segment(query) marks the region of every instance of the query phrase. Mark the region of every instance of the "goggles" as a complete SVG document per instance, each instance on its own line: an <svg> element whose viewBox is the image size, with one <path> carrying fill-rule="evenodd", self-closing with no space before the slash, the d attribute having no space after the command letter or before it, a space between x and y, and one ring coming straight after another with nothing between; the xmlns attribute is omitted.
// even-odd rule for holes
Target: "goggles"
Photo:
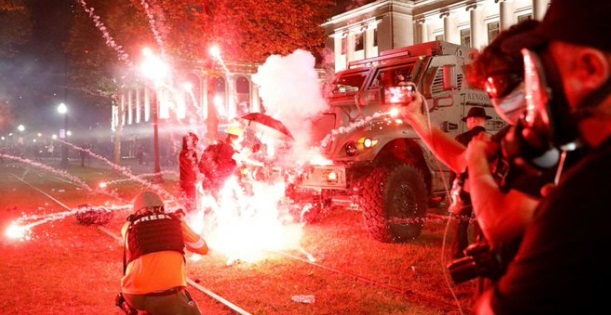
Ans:
<svg viewBox="0 0 611 315"><path fill-rule="evenodd" d="M503 120L511 125L515 125L525 108L524 89L523 77L518 73L507 71L496 71L489 74L484 83L484 88L491 101L494 106L497 113Z"/></svg>
<svg viewBox="0 0 611 315"><path fill-rule="evenodd" d="M491 73L486 79L484 83L485 91L491 99L496 99L505 97L513 91L522 83L523 79L520 74L504 71L503 72Z"/></svg>

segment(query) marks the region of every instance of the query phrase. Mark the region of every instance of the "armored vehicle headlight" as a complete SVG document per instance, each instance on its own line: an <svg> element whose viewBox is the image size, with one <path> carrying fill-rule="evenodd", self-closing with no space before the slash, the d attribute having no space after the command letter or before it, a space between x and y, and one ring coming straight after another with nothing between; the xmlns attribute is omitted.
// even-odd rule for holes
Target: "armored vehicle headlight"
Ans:
<svg viewBox="0 0 611 315"><path fill-rule="evenodd" d="M364 138L362 142L365 149L366 148L370 148L374 146L378 143L378 139Z"/></svg>
<svg viewBox="0 0 611 315"><path fill-rule="evenodd" d="M329 171L326 175L326 181L330 183L337 182L338 178L338 174L334 171Z"/></svg>

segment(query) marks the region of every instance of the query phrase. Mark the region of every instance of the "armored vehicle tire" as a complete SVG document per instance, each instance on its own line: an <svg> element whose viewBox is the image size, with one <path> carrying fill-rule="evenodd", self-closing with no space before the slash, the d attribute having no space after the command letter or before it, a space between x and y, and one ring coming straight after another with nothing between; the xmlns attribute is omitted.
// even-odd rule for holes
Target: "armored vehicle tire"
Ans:
<svg viewBox="0 0 611 315"><path fill-rule="evenodd" d="M403 242L415 239L419 236L424 225L427 209L427 189L422 175L418 169L411 165L402 164L389 167L376 167L363 183L363 189L359 204L365 225L369 233L374 239L384 242Z"/></svg>
<svg viewBox="0 0 611 315"><path fill-rule="evenodd" d="M310 224L314 224L320 222L321 219L322 207L318 205L315 205L310 208L306 211L301 213L299 222L304 222Z"/></svg>

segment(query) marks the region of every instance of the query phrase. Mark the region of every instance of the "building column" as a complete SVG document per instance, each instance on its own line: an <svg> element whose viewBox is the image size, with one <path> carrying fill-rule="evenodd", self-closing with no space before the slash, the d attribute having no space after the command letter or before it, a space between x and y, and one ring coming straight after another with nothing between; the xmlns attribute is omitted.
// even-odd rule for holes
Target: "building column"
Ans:
<svg viewBox="0 0 611 315"><path fill-rule="evenodd" d="M135 90L136 95L135 96L135 123L139 123L142 121L141 112L142 105L141 102L141 88L139 87L138 86Z"/></svg>
<svg viewBox="0 0 611 315"><path fill-rule="evenodd" d="M127 105L128 109L127 118L127 124L131 125L133 122L133 89L129 89L127 95Z"/></svg>
<svg viewBox="0 0 611 315"><path fill-rule="evenodd" d="M373 28L369 27L369 25L365 26L363 31L364 49L364 58L367 58L374 57L373 47L373 38L374 36L373 31L374 33Z"/></svg>
<svg viewBox="0 0 611 315"><path fill-rule="evenodd" d="M547 9L548 1L549 0L532 0L533 6L533 19L540 20L542 20L544 16Z"/></svg>
<svg viewBox="0 0 611 315"><path fill-rule="evenodd" d="M480 49L482 45L482 36L481 23L479 19L477 5L473 4L466 7L466 10L470 12L470 26L471 44L470 42L471 47L476 49Z"/></svg>
<svg viewBox="0 0 611 315"><path fill-rule="evenodd" d="M426 19L423 17L418 19L417 18L416 22L418 30L418 37L420 38L415 39L415 42L419 43L423 43L427 41L428 41L428 35L427 30Z"/></svg>
<svg viewBox="0 0 611 315"><path fill-rule="evenodd" d="M440 18L443 19L444 25L444 40L447 42L451 42L452 38L451 37L451 27L450 22L449 11L445 11L440 14Z"/></svg>
<svg viewBox="0 0 611 315"><path fill-rule="evenodd" d="M509 28L510 26L514 24L514 20L512 15L511 12L511 3L508 2L511 0L496 0L499 4L499 21L500 31L505 30Z"/></svg>
<svg viewBox="0 0 611 315"><path fill-rule="evenodd" d="M350 31L348 31L347 39L346 56L346 68L350 62L354 60L355 37L355 36L354 32Z"/></svg>

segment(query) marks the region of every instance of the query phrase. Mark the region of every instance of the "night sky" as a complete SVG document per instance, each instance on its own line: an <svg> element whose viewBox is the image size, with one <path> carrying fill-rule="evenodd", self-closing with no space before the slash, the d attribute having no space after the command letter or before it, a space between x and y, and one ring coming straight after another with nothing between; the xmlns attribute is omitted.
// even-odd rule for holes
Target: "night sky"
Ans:
<svg viewBox="0 0 611 315"><path fill-rule="evenodd" d="M62 45L68 34L70 23L70 15L74 8L78 9L77 2L69 0L26 0L31 12L34 23L32 38L12 60L2 60L1 92L12 101L12 119L0 130L2 134L14 131L17 125L24 124L28 132L57 133L59 128L63 128L63 116L57 112L57 106L64 101L69 107L69 129L75 131L88 130L90 126L107 121L99 115L104 111L81 103L77 93L66 88L66 79L67 65Z"/></svg>
<svg viewBox="0 0 611 315"><path fill-rule="evenodd" d="M63 127L63 117L57 111L57 106L64 101L69 107L69 129L75 132L84 131L97 125L109 125L110 117L110 111L94 107L89 104L84 104L76 91L72 91L66 88L66 72L68 71L62 44L68 36L72 11L82 9L76 0L25 0L29 6L35 23L32 38L16 57L10 60L0 60L0 68L2 72L0 79L0 93L12 100L12 119L0 126L0 133L5 134L9 132L13 132L17 125L24 124L29 132L57 133L58 129ZM359 6L372 1L360 0L339 0L334 14Z"/></svg>

